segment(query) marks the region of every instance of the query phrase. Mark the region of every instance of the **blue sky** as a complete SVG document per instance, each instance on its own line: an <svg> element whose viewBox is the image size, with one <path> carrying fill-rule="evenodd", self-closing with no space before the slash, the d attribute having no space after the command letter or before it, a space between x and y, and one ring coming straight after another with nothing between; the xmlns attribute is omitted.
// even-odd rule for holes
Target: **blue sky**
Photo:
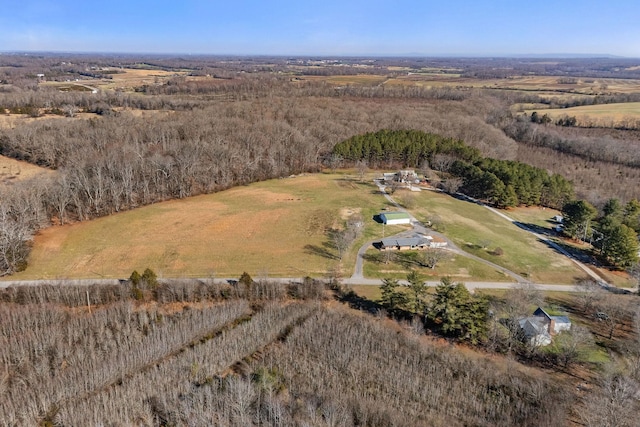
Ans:
<svg viewBox="0 0 640 427"><path fill-rule="evenodd" d="M640 0L540 0L534 1L494 0L490 1L444 0L323 0L270 0L172 0L127 0L92 1L42 0L0 0L0 51L25 50L29 51L238 54L291 55L471 55L476 56L560 53L583 54L605 54L640 57Z"/></svg>

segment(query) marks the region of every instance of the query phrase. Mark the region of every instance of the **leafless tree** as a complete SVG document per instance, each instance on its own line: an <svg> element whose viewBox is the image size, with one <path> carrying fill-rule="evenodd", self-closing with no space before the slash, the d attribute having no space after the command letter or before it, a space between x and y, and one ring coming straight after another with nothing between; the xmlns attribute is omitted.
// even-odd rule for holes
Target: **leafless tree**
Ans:
<svg viewBox="0 0 640 427"><path fill-rule="evenodd" d="M455 177L449 177L442 183L443 189L443 190L449 194L453 194L457 193L458 189L462 186L463 182L461 178Z"/></svg>
<svg viewBox="0 0 640 427"><path fill-rule="evenodd" d="M368 165L366 161L364 160L358 160L355 165L357 170L360 181L363 181L365 175L368 170Z"/></svg>
<svg viewBox="0 0 640 427"><path fill-rule="evenodd" d="M594 309L605 296L605 291L598 283L590 279L583 279L578 282L576 286L579 290L577 297L581 304L585 314L592 315Z"/></svg>
<svg viewBox="0 0 640 427"><path fill-rule="evenodd" d="M628 305L628 301L624 300L618 295L612 294L608 294L598 301L595 307L599 314L598 319L603 322L606 327L609 339L612 339L616 330L625 320L630 314Z"/></svg>

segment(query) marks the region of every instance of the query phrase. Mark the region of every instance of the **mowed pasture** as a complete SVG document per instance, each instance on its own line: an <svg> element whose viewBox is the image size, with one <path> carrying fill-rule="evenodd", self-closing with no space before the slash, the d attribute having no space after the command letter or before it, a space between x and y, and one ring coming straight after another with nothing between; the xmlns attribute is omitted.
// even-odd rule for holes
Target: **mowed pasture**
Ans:
<svg viewBox="0 0 640 427"><path fill-rule="evenodd" d="M419 193L413 193L415 208L411 210L419 220L426 221L430 220L461 248L466 251L497 264L539 283L574 283L576 279L584 277L585 273L566 257L558 253L533 235L482 206L471 202L460 200L448 195L431 191L424 191ZM498 247L502 251L502 255L495 254Z"/></svg>
<svg viewBox="0 0 640 427"><path fill-rule="evenodd" d="M610 127L624 125L631 125L640 123L640 102L631 102L627 103L618 103L591 105L559 109L546 109L537 112L540 114L546 114L555 121L560 118L568 116L571 117L576 117L578 126L595 126ZM538 110L524 110L528 114Z"/></svg>
<svg viewBox="0 0 640 427"><path fill-rule="evenodd" d="M384 205L384 200L372 183L365 183L341 174L313 174L258 183L213 194L165 202L86 222L47 228L36 236L27 269L11 277L16 280L25 279L103 277L126 278L135 269L141 271L149 267L164 277L238 277L244 270L255 276L289 277L322 276L338 264L337 252L332 246L326 232L330 228L341 226L346 211L361 212L367 227L376 229L380 226L370 218ZM344 267L347 274L354 268L352 262Z"/></svg>

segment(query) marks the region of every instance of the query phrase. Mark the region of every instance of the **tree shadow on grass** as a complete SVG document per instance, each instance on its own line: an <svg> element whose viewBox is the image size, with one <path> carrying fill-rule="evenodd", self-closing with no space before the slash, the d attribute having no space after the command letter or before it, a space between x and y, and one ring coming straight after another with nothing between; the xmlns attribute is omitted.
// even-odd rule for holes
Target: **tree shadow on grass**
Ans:
<svg viewBox="0 0 640 427"><path fill-rule="evenodd" d="M514 221L513 224L522 229L526 231L532 232L549 237L555 237L559 234L551 228L547 227L543 227L532 223L525 223L517 221Z"/></svg>
<svg viewBox="0 0 640 427"><path fill-rule="evenodd" d="M331 244L326 242L321 246L308 244L304 246L305 253L320 256L332 260L339 260L340 258L333 252L333 248Z"/></svg>

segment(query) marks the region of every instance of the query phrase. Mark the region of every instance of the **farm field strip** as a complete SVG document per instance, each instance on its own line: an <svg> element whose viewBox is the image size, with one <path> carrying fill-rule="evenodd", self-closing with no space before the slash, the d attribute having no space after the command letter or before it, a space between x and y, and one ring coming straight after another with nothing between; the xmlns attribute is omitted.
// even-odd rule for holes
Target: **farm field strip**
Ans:
<svg viewBox="0 0 640 427"><path fill-rule="evenodd" d="M628 103L619 103L590 105L558 109L545 109L538 112L540 114L546 114L553 119L557 119L565 116L576 117L578 126L607 125L618 124L625 120L640 120L640 102L630 102ZM528 115L537 110L530 109L525 111Z"/></svg>

